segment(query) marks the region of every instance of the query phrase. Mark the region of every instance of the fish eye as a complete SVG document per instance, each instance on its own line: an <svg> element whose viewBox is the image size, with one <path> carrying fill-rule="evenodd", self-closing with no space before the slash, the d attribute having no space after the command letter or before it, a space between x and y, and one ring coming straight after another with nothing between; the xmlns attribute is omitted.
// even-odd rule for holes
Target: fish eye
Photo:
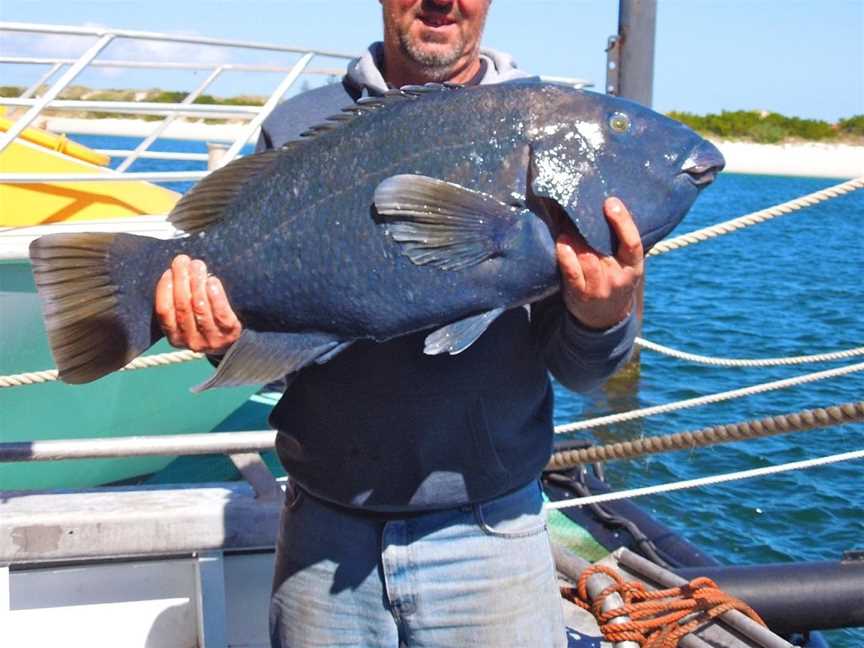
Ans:
<svg viewBox="0 0 864 648"><path fill-rule="evenodd" d="M609 125L612 130L618 133L624 133L629 130L631 123L629 116L620 112L615 112L610 116Z"/></svg>

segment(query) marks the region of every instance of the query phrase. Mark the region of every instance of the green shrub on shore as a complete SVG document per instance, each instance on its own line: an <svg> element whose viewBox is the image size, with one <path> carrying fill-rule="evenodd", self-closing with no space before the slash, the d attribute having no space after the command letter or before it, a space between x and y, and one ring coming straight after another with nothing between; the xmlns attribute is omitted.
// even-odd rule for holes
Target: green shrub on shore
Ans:
<svg viewBox="0 0 864 648"><path fill-rule="evenodd" d="M848 120L843 120L836 126L824 121L785 116L778 113L759 111L723 111L719 114L696 115L688 112L671 111L669 116L686 124L698 132L723 138L745 139L763 143L775 143L791 138L815 141L835 139L839 135L855 135L854 126L847 132L841 125ZM864 130L864 123L857 122L860 129ZM847 121L858 119L854 117Z"/></svg>
<svg viewBox="0 0 864 648"><path fill-rule="evenodd" d="M842 134L855 137L864 137L864 114L859 114L848 118L839 120L838 125L838 129Z"/></svg>
<svg viewBox="0 0 864 648"><path fill-rule="evenodd" d="M193 103L197 104L212 105L263 105L265 100L261 97L249 96L244 95L235 97L221 98L206 94L202 94L201 96L197 97ZM145 100L154 102L165 103L180 103L189 93L176 91L150 90Z"/></svg>

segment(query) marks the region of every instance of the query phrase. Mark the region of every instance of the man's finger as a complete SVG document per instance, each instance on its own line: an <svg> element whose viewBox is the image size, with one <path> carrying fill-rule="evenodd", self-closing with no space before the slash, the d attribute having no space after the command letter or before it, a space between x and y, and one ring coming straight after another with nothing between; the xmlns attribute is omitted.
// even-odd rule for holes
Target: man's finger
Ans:
<svg viewBox="0 0 864 648"><path fill-rule="evenodd" d="M584 293L587 287L586 280L578 257L576 241L569 233L561 233L556 240L556 254L560 271L564 282L579 293Z"/></svg>
<svg viewBox="0 0 864 648"><path fill-rule="evenodd" d="M190 258L185 255L178 255L172 262L174 308L178 329L184 345L194 350L201 346L203 340L198 333L192 309L191 280L189 273Z"/></svg>
<svg viewBox="0 0 864 648"><path fill-rule="evenodd" d="M217 346L221 340L221 334L215 323L206 289L207 279L207 269L203 261L193 260L190 265L190 290L193 316L197 330L206 341L209 347Z"/></svg>
<svg viewBox="0 0 864 648"><path fill-rule="evenodd" d="M215 323L223 334L233 333L239 330L241 326L239 320L230 305L220 280L214 276L207 279L207 292Z"/></svg>
<svg viewBox="0 0 864 648"><path fill-rule="evenodd" d="M154 306L160 326L171 344L177 344L177 325L173 300L173 288L172 273L170 269L164 272L157 283L155 293Z"/></svg>
<svg viewBox="0 0 864 648"><path fill-rule="evenodd" d="M635 267L643 262L643 249L639 232L629 212L619 199L613 197L607 199L604 204L604 211L607 217L619 239L619 243L616 258L623 266Z"/></svg>

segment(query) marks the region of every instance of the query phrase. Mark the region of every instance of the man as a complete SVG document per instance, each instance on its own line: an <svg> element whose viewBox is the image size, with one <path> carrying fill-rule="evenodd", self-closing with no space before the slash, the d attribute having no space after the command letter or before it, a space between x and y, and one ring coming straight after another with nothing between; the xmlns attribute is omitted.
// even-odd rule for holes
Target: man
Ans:
<svg viewBox="0 0 864 648"><path fill-rule="evenodd" d="M562 295L503 314L468 350L456 356L424 356L422 350L425 331L378 344L360 340L325 364L308 367L293 377L270 419L277 431L277 451L294 484L286 500L278 546L271 614L271 636L274 647L438 645L563 646L563 623L537 480L552 446L552 392L547 369L571 389L586 390L608 376L629 354L635 333L632 299L642 275L642 249L637 229L621 202L610 198L602 208L621 241L617 258L598 256L572 231L559 235L556 250L562 277ZM381 94L390 86L431 82L492 83L524 76L507 56L478 47L491 0L382 0L385 38L351 63L343 82L305 93L283 103L264 124L258 149L278 147L359 96ZM204 263L179 256L157 285L156 312L171 344L213 354L223 353L243 330L217 277L208 277Z"/></svg>

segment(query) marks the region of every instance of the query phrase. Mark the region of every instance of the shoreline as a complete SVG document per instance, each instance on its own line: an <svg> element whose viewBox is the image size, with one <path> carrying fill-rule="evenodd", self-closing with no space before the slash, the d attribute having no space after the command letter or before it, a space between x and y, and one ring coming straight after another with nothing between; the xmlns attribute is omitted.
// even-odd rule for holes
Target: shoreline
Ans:
<svg viewBox="0 0 864 648"><path fill-rule="evenodd" d="M864 176L864 145L857 145L836 143L798 142L775 144L761 144L752 142L712 140L727 160L725 172L749 174L843 179L849 179Z"/></svg>
<svg viewBox="0 0 864 648"><path fill-rule="evenodd" d="M864 176L864 145L833 143L801 142L774 144L761 144L749 142L711 139L727 160L726 172L748 174L847 179ZM95 119L56 117L44 117L36 125L56 133L145 137L156 127L159 123L133 119ZM202 141L218 143L232 142L243 134L245 123L216 125L199 122L177 121L168 126L162 137L173 139ZM254 143L257 138L257 131L249 140Z"/></svg>

